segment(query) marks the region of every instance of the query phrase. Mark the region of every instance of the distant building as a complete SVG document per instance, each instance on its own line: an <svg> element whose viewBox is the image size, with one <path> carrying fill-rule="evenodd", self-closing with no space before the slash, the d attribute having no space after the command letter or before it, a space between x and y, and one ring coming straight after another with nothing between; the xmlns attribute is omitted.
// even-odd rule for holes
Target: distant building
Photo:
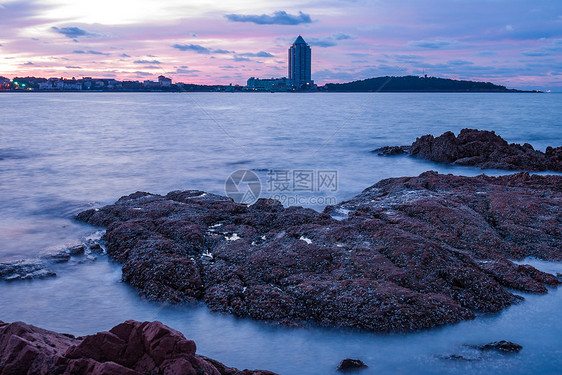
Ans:
<svg viewBox="0 0 562 375"><path fill-rule="evenodd" d="M172 85L172 79L166 77L162 75L158 77L158 82L161 87L171 87Z"/></svg>
<svg viewBox="0 0 562 375"><path fill-rule="evenodd" d="M300 34L288 51L288 71L289 79L296 89L305 89L314 85L313 81L311 79L311 47L305 42Z"/></svg>
<svg viewBox="0 0 562 375"><path fill-rule="evenodd" d="M146 80L143 82L143 86L146 88L155 88L160 86L159 82L154 81L150 80Z"/></svg>
<svg viewBox="0 0 562 375"><path fill-rule="evenodd" d="M261 79L253 77L248 79L246 89L249 91L289 91L292 87L289 81L286 77L281 78Z"/></svg>
<svg viewBox="0 0 562 375"><path fill-rule="evenodd" d="M10 88L11 84L11 80L5 77L0 76L0 90L6 90Z"/></svg>

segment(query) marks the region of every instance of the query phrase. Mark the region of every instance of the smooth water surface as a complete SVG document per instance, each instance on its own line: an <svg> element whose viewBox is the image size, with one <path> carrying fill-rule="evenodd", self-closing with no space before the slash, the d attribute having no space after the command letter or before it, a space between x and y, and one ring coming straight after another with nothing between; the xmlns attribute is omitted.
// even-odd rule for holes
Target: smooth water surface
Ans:
<svg viewBox="0 0 562 375"><path fill-rule="evenodd" d="M416 175L428 170L465 175L482 174L477 168L448 166L406 157L381 157L369 151L380 146L410 144L417 136L471 128L493 130L510 142L529 143L538 149L562 145L562 94L313 94L137 93L1 93L0 104L0 262L28 258L75 243L96 230L72 220L72 216L81 210L114 202L119 197L139 190L160 193L181 189L198 189L224 195L224 180L235 170L248 169L258 173L267 197L268 170L337 170L338 190L321 194L342 202L383 178ZM286 329L212 313L202 306L165 307L141 300L128 286L120 283L120 267L101 257L93 263L59 265L54 279L0 284L0 321L21 320L51 329L83 335L106 329L126 319L161 320L197 342L199 352L232 366L269 369L284 374L330 374L341 358L359 357L370 366L363 374L388 373L558 373L562 371L560 341L562 326L558 318L562 307L562 289L552 290L547 296L526 296L526 301L499 314L436 330L406 335L383 335L324 329ZM500 339L514 340L526 348L517 356L489 355L481 361L456 362L439 357L468 351L462 344L481 344ZM562 273L561 265L534 261L540 265ZM307 201L307 205L319 210L324 206ZM485 171L496 176L506 171Z"/></svg>

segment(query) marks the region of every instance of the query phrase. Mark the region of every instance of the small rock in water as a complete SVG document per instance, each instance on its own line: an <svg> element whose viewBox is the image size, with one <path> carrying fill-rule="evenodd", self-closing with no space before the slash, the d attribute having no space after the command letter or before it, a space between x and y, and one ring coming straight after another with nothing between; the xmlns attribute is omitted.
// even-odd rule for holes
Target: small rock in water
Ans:
<svg viewBox="0 0 562 375"><path fill-rule="evenodd" d="M68 250L71 256L74 256L83 255L85 251L85 249L83 245L77 245L69 248Z"/></svg>
<svg viewBox="0 0 562 375"><path fill-rule="evenodd" d="M409 152L410 147L408 146L386 146L384 147L378 148L372 151L373 152L377 152L379 156L380 155L391 156L395 155L408 154Z"/></svg>
<svg viewBox="0 0 562 375"><path fill-rule="evenodd" d="M64 263L69 261L71 256L69 251L61 251L61 252L53 254L46 255L42 257L44 259L51 262L58 263Z"/></svg>
<svg viewBox="0 0 562 375"><path fill-rule="evenodd" d="M367 368L368 366L364 364L361 360L357 359L351 359L347 358L347 359L342 360L338 366L337 370L340 371L351 371L363 369Z"/></svg>
<svg viewBox="0 0 562 375"><path fill-rule="evenodd" d="M523 347L521 345L508 341L502 340L483 345L477 348L484 351L493 350L504 353L517 353L522 350Z"/></svg>
<svg viewBox="0 0 562 375"><path fill-rule="evenodd" d="M104 251L102 247L97 243L95 243L89 246L90 249L93 253L102 254Z"/></svg>

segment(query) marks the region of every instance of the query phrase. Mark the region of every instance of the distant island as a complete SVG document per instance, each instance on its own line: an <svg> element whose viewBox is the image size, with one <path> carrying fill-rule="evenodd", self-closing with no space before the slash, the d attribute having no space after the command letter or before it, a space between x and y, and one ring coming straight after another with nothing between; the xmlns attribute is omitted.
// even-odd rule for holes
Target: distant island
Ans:
<svg viewBox="0 0 562 375"><path fill-rule="evenodd" d="M513 89L509 89L504 86L498 85L488 82L482 82L458 80L424 76L420 77L416 76L406 76L400 77L386 76L361 80L345 83L329 83L324 86L325 91L334 92L540 92L538 91L525 91Z"/></svg>
<svg viewBox="0 0 562 375"><path fill-rule="evenodd" d="M121 81L114 79L85 77L78 79L27 77L17 77L10 79L0 76L0 91L14 91L18 92L27 91L52 92L261 92L279 92L296 91L319 92L504 92L508 93L537 92L541 91L526 91L511 89L488 82L467 81L433 77L404 76L400 77L389 76L372 78L345 83L328 83L323 86L314 85L307 89L295 90L286 85L279 85L278 82L287 79L248 79L248 86L234 85L204 85L181 83L173 83L171 78L160 76L156 81L148 80L142 81Z"/></svg>

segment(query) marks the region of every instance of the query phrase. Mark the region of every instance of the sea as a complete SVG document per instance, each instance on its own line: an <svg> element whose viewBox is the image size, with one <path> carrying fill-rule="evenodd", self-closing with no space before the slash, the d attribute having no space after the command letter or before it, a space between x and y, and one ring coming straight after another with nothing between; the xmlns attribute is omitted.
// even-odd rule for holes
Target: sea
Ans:
<svg viewBox="0 0 562 375"><path fill-rule="evenodd" d="M418 175L429 170L458 175L502 175L514 172L445 165L403 156L383 157L371 151L386 145L409 145L419 136L471 128L494 131L509 142L528 143L539 150L562 145L562 94L500 93L29 93L0 93L0 263L36 258L101 235L100 230L72 219L80 211L113 203L120 197L138 191L164 194L173 190L195 189L223 195L252 186L254 196L279 198L285 205L301 205L321 211L325 205L343 202L384 178ZM345 358L359 358L369 366L360 374L562 374L562 288L552 288L547 295L521 294L526 300L497 314L479 314L476 319L445 327L413 333L385 334L316 327L288 328L211 312L203 305L164 305L143 299L121 279L121 267L102 254L94 260L79 258L52 267L58 275L53 278L0 283L0 321L22 321L55 331L81 335L107 330L126 319L162 321L196 342L199 353L240 369L265 369L282 374L336 374L337 363ZM510 340L525 347L519 354L480 353L470 346L498 340ZM522 262L549 272L562 273L562 264L529 258ZM255 176L251 186L239 176ZM462 355L466 360L451 360L450 355Z"/></svg>

